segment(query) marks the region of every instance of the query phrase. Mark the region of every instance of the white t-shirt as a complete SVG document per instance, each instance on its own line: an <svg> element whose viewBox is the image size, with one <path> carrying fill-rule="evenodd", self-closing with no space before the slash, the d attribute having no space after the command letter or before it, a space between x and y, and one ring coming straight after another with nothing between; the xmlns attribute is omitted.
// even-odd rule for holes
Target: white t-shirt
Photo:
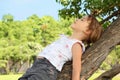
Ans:
<svg viewBox="0 0 120 80"><path fill-rule="evenodd" d="M43 51L38 54L38 56L42 56L48 59L52 64L53 65L55 66L58 71L62 71L61 70L65 62L66 63L67 61L71 61L72 59L72 49L73 43L74 45L77 41L78 42L82 45L83 53L85 51L85 47L83 43L81 43L83 42L75 39L71 39L64 35L63 34L60 38L46 47L45 47Z"/></svg>

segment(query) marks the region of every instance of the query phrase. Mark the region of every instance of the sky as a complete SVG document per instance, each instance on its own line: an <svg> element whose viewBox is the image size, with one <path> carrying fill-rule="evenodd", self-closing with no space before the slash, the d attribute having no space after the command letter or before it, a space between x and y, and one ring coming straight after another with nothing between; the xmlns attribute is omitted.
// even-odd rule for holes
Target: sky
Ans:
<svg viewBox="0 0 120 80"><path fill-rule="evenodd" d="M1 20L3 15L8 14L9 14L13 15L15 20L24 20L30 16L34 14L39 15L37 16L41 17L48 15L51 16L55 19L57 20L59 19L58 16L58 10L62 8L62 6L58 3L56 3L56 0L0 0L0 20Z"/></svg>

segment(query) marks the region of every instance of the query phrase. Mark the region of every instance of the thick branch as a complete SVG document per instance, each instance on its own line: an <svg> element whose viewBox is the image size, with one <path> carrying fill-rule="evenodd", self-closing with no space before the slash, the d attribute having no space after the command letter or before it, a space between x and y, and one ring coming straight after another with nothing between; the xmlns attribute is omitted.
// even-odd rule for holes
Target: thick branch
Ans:
<svg viewBox="0 0 120 80"><path fill-rule="evenodd" d="M115 65L112 69L111 69L107 71L102 74L97 78L94 80L112 80L112 78L118 74L119 72L120 74L120 64Z"/></svg>

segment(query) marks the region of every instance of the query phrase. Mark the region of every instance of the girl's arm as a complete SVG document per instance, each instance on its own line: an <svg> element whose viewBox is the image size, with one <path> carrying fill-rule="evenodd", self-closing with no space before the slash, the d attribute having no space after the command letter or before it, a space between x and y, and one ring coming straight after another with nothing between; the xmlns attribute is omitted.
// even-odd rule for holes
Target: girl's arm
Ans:
<svg viewBox="0 0 120 80"><path fill-rule="evenodd" d="M72 68L73 66L72 71L72 80L80 80L80 76L81 68L81 60L82 52L82 48L80 44L81 43L75 43L72 48L73 61L73 65Z"/></svg>

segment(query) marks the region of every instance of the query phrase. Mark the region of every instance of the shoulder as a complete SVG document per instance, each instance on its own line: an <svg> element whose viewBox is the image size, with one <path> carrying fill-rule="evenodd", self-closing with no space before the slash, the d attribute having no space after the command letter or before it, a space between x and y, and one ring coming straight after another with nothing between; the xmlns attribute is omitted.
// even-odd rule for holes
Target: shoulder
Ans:
<svg viewBox="0 0 120 80"><path fill-rule="evenodd" d="M75 40L72 46L72 47L76 46L74 47L78 47L82 49L82 52L86 51L85 50L85 46L83 42L81 41L76 40L76 42Z"/></svg>
<svg viewBox="0 0 120 80"><path fill-rule="evenodd" d="M80 44L81 43L75 43L72 48L72 55L73 61L75 61L81 59L82 54L83 52L82 53L82 48Z"/></svg>
<svg viewBox="0 0 120 80"><path fill-rule="evenodd" d="M83 48L82 47L81 43L77 42L73 44L73 47L79 48Z"/></svg>
<svg viewBox="0 0 120 80"><path fill-rule="evenodd" d="M72 52L77 52L75 53L80 52L82 53L82 46L79 42L75 42L77 43L73 44L72 48Z"/></svg>

